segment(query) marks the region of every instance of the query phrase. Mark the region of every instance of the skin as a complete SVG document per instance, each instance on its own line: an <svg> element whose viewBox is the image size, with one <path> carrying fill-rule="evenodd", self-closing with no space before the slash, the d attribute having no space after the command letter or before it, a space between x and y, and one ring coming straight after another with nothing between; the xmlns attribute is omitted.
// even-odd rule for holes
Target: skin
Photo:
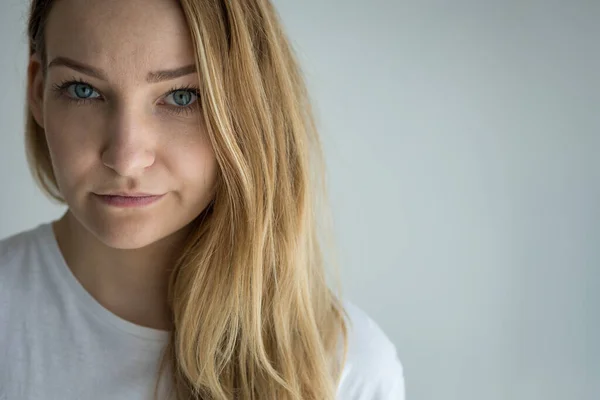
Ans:
<svg viewBox="0 0 600 400"><path fill-rule="evenodd" d="M69 210L52 226L66 262L78 280L97 301L118 316L137 324L167 331L170 325L166 301L168 272L192 221L205 209L214 196L217 168L214 152L201 116L201 101L194 96L199 84L197 73L191 73L169 80L148 82L148 73L194 65L195 56L184 16L176 1L164 0L58 0L50 13L46 33L47 64L54 62L44 78L38 54L31 56L28 72L29 106L38 124L44 128L56 178ZM164 194L159 201L145 207L125 208L106 205L96 195L119 191ZM56 61L60 56L100 71L100 76ZM82 84L62 84L73 80L86 82Z"/></svg>

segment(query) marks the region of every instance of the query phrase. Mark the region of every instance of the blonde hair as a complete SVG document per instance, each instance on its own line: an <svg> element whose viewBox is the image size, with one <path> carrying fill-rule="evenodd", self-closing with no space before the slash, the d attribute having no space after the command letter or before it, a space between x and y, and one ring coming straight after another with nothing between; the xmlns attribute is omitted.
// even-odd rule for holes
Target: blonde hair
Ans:
<svg viewBox="0 0 600 400"><path fill-rule="evenodd" d="M325 179L323 157L306 88L297 62L272 4L267 0L179 0L190 30L196 56L205 124L220 168L214 200L192 223L193 229L171 274L169 285L169 301L174 327L162 358L160 373L170 368L172 385L176 399L246 399L313 400L334 399L347 351L347 323L342 302L327 285L319 222L325 211ZM44 132L27 109L26 132L27 155L34 177L47 195L64 203L54 175ZM53 0L32 0L29 24L30 54L39 52L45 69L44 27Z"/></svg>

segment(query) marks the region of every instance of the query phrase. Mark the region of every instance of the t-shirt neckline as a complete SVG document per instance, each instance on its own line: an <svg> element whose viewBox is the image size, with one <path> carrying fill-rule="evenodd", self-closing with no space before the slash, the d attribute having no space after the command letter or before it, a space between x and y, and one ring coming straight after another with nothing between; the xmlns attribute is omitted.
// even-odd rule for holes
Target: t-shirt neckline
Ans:
<svg viewBox="0 0 600 400"><path fill-rule="evenodd" d="M60 249L55 235L51 223L45 223L40 225L41 238L47 249L49 257L57 271L81 303L81 306L85 308L102 321L111 325L121 331L143 339L157 342L166 343L171 332L139 325L124 319L107 309L94 298L82 285L69 268L64 258Z"/></svg>

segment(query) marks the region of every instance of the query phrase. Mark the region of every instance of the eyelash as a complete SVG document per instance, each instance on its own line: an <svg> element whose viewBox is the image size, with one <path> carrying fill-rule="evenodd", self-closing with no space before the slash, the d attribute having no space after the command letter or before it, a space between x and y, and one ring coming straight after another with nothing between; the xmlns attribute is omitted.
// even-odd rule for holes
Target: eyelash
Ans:
<svg viewBox="0 0 600 400"><path fill-rule="evenodd" d="M70 80L65 80L52 86L53 91L60 97L64 97L68 101L80 105L90 104L96 101L99 98L84 99L74 98L67 94L67 90L71 85L78 84L87 86L99 94L99 91L82 79L74 78ZM187 115L194 111L194 109L198 107L200 102L200 97L199 88L192 85L184 85L182 86L174 87L167 92L164 97L166 97L176 92L182 91L186 91L196 95L196 100L191 105L185 106L179 106L167 105L169 112L175 115Z"/></svg>

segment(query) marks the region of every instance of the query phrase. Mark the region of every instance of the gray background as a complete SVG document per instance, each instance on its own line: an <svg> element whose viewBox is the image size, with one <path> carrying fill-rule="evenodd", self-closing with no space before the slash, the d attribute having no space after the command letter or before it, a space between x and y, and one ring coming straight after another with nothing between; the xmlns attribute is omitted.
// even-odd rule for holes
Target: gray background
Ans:
<svg viewBox="0 0 600 400"><path fill-rule="evenodd" d="M328 157L330 186L346 295L369 313L396 344L406 372L408 399L600 399L600 293L600 117L600 1L513 1L275 0L303 64L314 99ZM23 149L23 114L26 53L25 24L26 0L2 0L0 7L0 117L2 132L0 139L0 238L58 216L62 211L40 195L27 170Z"/></svg>

